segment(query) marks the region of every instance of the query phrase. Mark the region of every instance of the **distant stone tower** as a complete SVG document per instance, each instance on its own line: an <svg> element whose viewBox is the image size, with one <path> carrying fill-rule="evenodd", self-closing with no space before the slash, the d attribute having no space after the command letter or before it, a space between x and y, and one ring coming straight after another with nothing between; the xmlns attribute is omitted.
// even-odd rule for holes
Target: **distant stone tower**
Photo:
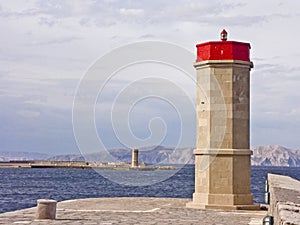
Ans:
<svg viewBox="0 0 300 225"><path fill-rule="evenodd" d="M231 41L227 41L227 33L224 29L221 34L221 41L216 41L199 44L197 46L197 59L194 65L197 71L197 147L194 152L195 156L195 191L193 195L193 201L187 204L187 207L196 208L227 209L258 209L258 206L253 205L253 199L250 188L250 157L252 153L249 148L249 89L250 71L253 65L249 58L250 43Z"/></svg>
<svg viewBox="0 0 300 225"><path fill-rule="evenodd" d="M132 149L132 167L138 167L138 149Z"/></svg>

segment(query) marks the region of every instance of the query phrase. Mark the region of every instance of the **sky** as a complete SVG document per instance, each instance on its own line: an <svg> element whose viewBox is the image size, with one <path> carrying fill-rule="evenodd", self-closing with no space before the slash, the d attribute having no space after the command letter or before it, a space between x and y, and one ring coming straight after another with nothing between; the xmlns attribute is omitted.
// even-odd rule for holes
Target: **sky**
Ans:
<svg viewBox="0 0 300 225"><path fill-rule="evenodd" d="M0 151L25 151L52 154L78 153L80 149L73 128L73 102L81 82L91 67L103 56L128 44L146 41L156 41L174 44L195 54L197 43L218 40L220 31L224 28L228 31L228 39L251 43L251 59L254 64L251 74L251 146L276 144L300 149L300 90L299 42L300 2L293 0L255 0L251 1L233 0L214 0L208 1L196 0L136 1L122 0L52 1L38 0L34 1L0 0L0 105ZM125 126L120 118L125 120L137 139L147 141L142 144L177 146L181 130L182 117L189 118L185 123L189 129L183 130L189 138L179 146L195 146L195 121L193 109L178 113L185 101L181 96L188 96L191 103L195 102L195 85L173 68L150 64L126 68L119 71L107 85L95 104L95 123L97 134L105 148L128 147L134 143L123 143L129 133L121 138L116 137L116 132L125 132L115 126ZM132 102L133 106L129 110L122 104L115 104L115 98L123 92L136 97L148 88L149 83L154 82L149 86L160 92L164 98L151 97L151 91L147 92L149 96L141 101ZM169 91L158 85L164 79L169 82L167 86L176 88L185 86L185 94L175 91ZM108 111L113 104L116 115L111 122ZM164 136L163 140L156 136L153 144L149 136L157 134ZM156 75L147 81L146 71ZM124 112L125 108L130 111L130 117ZM161 72L166 75L157 80ZM127 90L137 90L133 94ZM102 102L103 98L109 107ZM139 79L138 83L132 82Z"/></svg>

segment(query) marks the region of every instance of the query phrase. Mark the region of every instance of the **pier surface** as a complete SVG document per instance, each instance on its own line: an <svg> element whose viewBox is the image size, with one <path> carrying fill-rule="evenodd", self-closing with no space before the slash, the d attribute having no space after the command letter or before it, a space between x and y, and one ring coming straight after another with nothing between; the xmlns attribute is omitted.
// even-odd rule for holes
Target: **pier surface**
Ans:
<svg viewBox="0 0 300 225"><path fill-rule="evenodd" d="M206 210L190 209L185 207L186 203L192 199L164 198L91 198L89 199L82 199L62 201L57 204L56 220L35 220L36 207L10 212L0 214L0 224L28 224L37 225L68 224L77 225L81 224L92 225L103 225L124 224L128 225L133 224L158 224L183 225L187 224L234 225L257 225L262 224L262 218L266 215L266 211L234 211Z"/></svg>
<svg viewBox="0 0 300 225"><path fill-rule="evenodd" d="M274 217L274 225L300 225L300 183L299 181L287 176L278 175L274 174L268 174L268 178L270 197L270 201L269 214Z"/></svg>

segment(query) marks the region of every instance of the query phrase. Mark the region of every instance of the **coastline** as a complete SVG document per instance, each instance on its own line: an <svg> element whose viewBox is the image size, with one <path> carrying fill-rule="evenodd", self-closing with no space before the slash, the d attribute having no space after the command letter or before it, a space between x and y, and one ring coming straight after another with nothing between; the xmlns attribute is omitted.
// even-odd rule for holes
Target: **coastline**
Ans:
<svg viewBox="0 0 300 225"><path fill-rule="evenodd" d="M157 166L146 165L145 163L140 163L137 167L133 167L132 168L131 163L121 162L88 162L58 161L45 161L29 160L25 160L23 161L22 160L18 161L0 162L0 168L64 168L81 169L114 170L140 170L144 171L159 170L176 170L176 167L167 165L163 165Z"/></svg>

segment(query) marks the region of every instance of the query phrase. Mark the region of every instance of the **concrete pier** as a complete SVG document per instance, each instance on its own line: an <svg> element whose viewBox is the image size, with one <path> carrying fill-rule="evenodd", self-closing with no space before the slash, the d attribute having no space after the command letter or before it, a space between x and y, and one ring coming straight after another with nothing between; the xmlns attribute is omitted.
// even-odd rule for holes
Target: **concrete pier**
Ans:
<svg viewBox="0 0 300 225"><path fill-rule="evenodd" d="M270 201L269 214L273 216L275 225L300 224L300 183L299 181L287 176L278 175L272 174L268 174L268 180L270 197Z"/></svg>
<svg viewBox="0 0 300 225"><path fill-rule="evenodd" d="M0 224L22 224L41 225L68 224L77 225L82 224L91 225L100 224L104 225L124 224L128 225L133 224L164 224L181 225L196 224L211 225L216 224L221 225L258 225L262 224L262 218L266 215L266 211L246 211L242 210L238 211L204 210L190 209L185 207L186 203L192 199L166 198L92 198L90 199L83 199L63 201L57 204L56 216L56 220L39 220L35 219L36 207L17 211L0 214Z"/></svg>

